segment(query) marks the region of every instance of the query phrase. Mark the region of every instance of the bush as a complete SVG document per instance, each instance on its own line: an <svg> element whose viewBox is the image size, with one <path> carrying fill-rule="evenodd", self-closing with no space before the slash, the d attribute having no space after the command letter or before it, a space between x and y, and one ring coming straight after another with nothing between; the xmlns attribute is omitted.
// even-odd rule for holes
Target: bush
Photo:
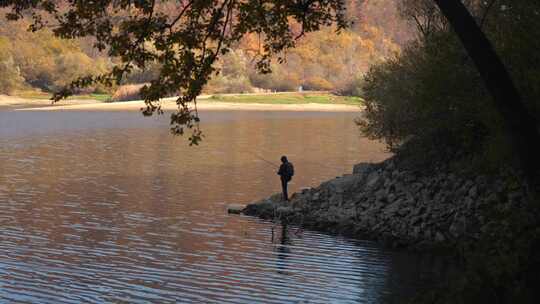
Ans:
<svg viewBox="0 0 540 304"><path fill-rule="evenodd" d="M10 94L14 91L23 86L24 82L24 78L22 77L19 69L16 65L14 60L12 56L12 47L8 40L0 37L0 94Z"/></svg>
<svg viewBox="0 0 540 304"><path fill-rule="evenodd" d="M422 42L416 42L404 49L402 54L386 62L373 67L367 74L361 87L366 107L365 115L357 121L362 131L371 138L384 139L392 151L397 151L406 142L411 140L421 142L420 148L438 150L456 147L468 151L480 151L493 137L499 141L502 130L501 118L494 109L489 95L485 89L477 71L455 36L449 32L441 32L432 35L430 39ZM497 158L505 158L509 155L491 155Z"/></svg>
<svg viewBox="0 0 540 304"><path fill-rule="evenodd" d="M0 93L5 94L10 94L14 91L24 86L24 78L20 74L20 70L15 66L14 61L12 57L5 58L0 58L0 75L3 75L0 78Z"/></svg>
<svg viewBox="0 0 540 304"><path fill-rule="evenodd" d="M148 83L157 78L159 74L159 69L161 68L158 64L152 63L145 69L141 69L135 66L133 70L130 74L126 75L125 80L124 79L125 84L142 83Z"/></svg>
<svg viewBox="0 0 540 304"><path fill-rule="evenodd" d="M387 61L372 67L365 77L361 87L366 107L365 115L357 121L362 131L371 138L384 139L393 151L399 151L405 142L418 142L414 145L407 145L408 149L413 148L439 150L451 147L478 154L482 160L494 164L508 161L512 157L503 123L475 67L455 35L447 26L442 26L405 47L402 53ZM499 52L526 101L530 110L538 117L540 112L540 73L533 62L540 60L540 54L536 51L540 46L540 21L530 13L540 9L540 4L532 4L526 1L516 1L512 3L512 14L498 12L493 14L485 26L485 30ZM523 17L516 19L511 16L518 14Z"/></svg>
<svg viewBox="0 0 540 304"><path fill-rule="evenodd" d="M272 64L272 73L268 74L261 74L253 70L249 71L249 80L255 87L260 88L265 90L286 92L287 91L296 91L302 83L301 77L296 73L290 73L284 69L284 67L277 64Z"/></svg>
<svg viewBox="0 0 540 304"><path fill-rule="evenodd" d="M244 76L233 77L221 76L217 76L210 80L204 89L205 93L249 93L253 92L253 88L248 78Z"/></svg>
<svg viewBox="0 0 540 304"><path fill-rule="evenodd" d="M305 83L305 89L308 90L313 90L328 91L334 89L334 85L327 80L323 78L316 76L307 79Z"/></svg>
<svg viewBox="0 0 540 304"><path fill-rule="evenodd" d="M4 57L0 54L0 94L11 94L16 90L24 86L24 78L20 75L20 71L17 66L16 66L12 57Z"/></svg>
<svg viewBox="0 0 540 304"><path fill-rule="evenodd" d="M363 92L362 89L364 77L363 76L359 76L348 81L335 88L335 90L336 94L340 95L349 96L363 96Z"/></svg>
<svg viewBox="0 0 540 304"><path fill-rule="evenodd" d="M112 97L113 102L114 101L125 101L140 100L141 98L140 89L146 84L133 84L129 85L123 85L119 87L118 88L114 93Z"/></svg>
<svg viewBox="0 0 540 304"><path fill-rule="evenodd" d="M115 91L116 93L117 87L114 85L111 87L101 84L98 84L94 86L92 90L92 93L97 94L105 94L110 95L114 94Z"/></svg>

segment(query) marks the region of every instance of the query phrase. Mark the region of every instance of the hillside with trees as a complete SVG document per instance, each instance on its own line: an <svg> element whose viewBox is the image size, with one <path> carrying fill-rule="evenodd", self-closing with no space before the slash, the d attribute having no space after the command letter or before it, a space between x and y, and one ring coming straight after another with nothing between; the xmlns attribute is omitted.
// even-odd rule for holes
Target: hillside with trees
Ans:
<svg viewBox="0 0 540 304"><path fill-rule="evenodd" d="M49 31L28 32L29 23L25 21L10 22L2 18L0 22L0 67L3 76L0 85L0 93L7 94L14 94L17 90L34 89L50 92L68 84L76 78L89 74L97 74L106 72L112 64L111 60L103 56L92 56L84 51L84 42L65 40L56 37Z"/></svg>
<svg viewBox="0 0 540 304"><path fill-rule="evenodd" d="M351 24L349 28L342 30L340 35L336 35L335 28L326 28L319 32L308 33L298 40L298 46L284 53L285 60L281 63L275 62L271 64L272 74L262 74L257 71L256 58L261 51L261 37L255 34L247 35L216 63L220 71L205 88L206 93L235 93L261 91L294 91L301 87L307 90L335 91L345 94L353 94L359 80L372 64L381 62L400 51L400 45L411 38L411 31L400 17L395 2L390 0L364 1L349 0L347 14ZM29 31L30 23L26 20L11 22L2 17L0 21L0 68L4 76L0 84L0 94L17 94L22 91L37 90L50 93L68 84L79 77L87 75L97 75L110 71L119 62L118 58L110 57L103 51L99 51L92 47L94 41L90 38L67 40L56 37L48 27L36 32ZM159 65L151 63L143 69L137 67L123 80L121 84L142 84L150 82L157 76ZM114 93L117 87L91 86L75 93ZM168 3L164 3L161 9L166 12ZM4 10L2 16L9 11Z"/></svg>

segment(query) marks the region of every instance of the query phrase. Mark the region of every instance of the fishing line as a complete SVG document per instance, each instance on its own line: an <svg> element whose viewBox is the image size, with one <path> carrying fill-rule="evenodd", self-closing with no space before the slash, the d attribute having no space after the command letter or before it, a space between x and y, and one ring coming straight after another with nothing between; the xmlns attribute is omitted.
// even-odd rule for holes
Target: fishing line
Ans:
<svg viewBox="0 0 540 304"><path fill-rule="evenodd" d="M280 167L276 164L252 152L248 151L245 151L248 153L260 160L264 161L264 162L273 166L274 167L278 168Z"/></svg>
<svg viewBox="0 0 540 304"><path fill-rule="evenodd" d="M250 154L256 158L266 163L267 164L271 165L276 168L280 168L278 167L280 166L268 160L253 152L246 150L244 151L249 154ZM315 165L338 171L342 171L343 169L344 168L340 168L327 165L328 164L321 163L314 161L309 161L309 162L314 164Z"/></svg>

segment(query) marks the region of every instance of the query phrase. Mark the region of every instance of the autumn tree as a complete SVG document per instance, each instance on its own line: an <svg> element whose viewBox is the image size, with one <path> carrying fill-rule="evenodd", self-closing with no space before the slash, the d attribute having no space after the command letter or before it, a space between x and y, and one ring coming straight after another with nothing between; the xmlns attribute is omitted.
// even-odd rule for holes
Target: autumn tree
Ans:
<svg viewBox="0 0 540 304"><path fill-rule="evenodd" d="M0 34L3 46L7 46L5 56L6 67L11 65L16 73L10 72L2 73L3 81L20 82L16 89L31 88L37 88L47 91L52 91L67 85L79 77L87 75L95 75L106 72L110 65L108 58L100 57L93 58L87 55L80 47L79 41L60 39L47 29L35 33L27 32L30 23L25 20L21 20L17 22L10 22L0 19ZM24 80L19 79L16 74L20 75Z"/></svg>
<svg viewBox="0 0 540 304"><path fill-rule="evenodd" d="M23 85L24 79L21 75L20 71L15 64L13 57L13 47L6 38L0 37L0 75L3 75L0 79L0 93L6 94L10 94L15 90Z"/></svg>

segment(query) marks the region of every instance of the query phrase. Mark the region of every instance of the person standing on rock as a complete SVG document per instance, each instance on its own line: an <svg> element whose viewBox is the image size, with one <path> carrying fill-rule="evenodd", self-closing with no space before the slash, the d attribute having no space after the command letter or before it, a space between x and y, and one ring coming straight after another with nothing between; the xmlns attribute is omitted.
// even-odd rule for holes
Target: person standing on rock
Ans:
<svg viewBox="0 0 540 304"><path fill-rule="evenodd" d="M288 183L292 178L294 174L294 168L292 163L288 161L287 157L282 155L281 160L282 164L280 165L279 170L277 173L280 176L282 188L283 198L284 201L289 201L287 189Z"/></svg>

